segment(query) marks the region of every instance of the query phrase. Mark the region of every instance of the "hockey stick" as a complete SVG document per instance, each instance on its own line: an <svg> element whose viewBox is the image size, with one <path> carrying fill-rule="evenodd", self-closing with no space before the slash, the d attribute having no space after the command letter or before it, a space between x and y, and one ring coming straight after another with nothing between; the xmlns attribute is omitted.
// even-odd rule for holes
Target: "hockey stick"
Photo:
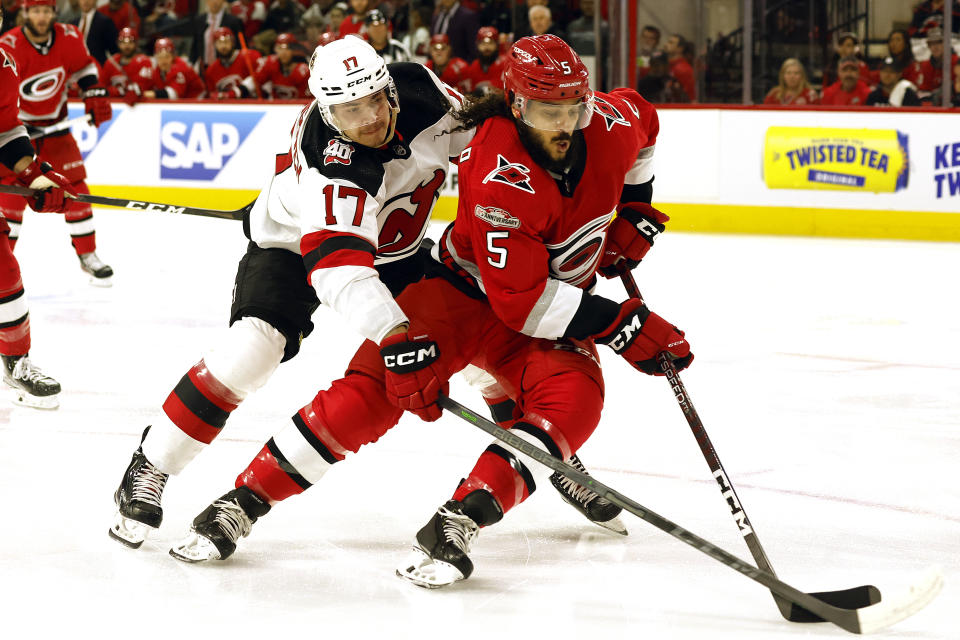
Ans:
<svg viewBox="0 0 960 640"><path fill-rule="evenodd" d="M438 400L438 405L540 463L564 475L661 530L693 547L766 587L795 606L806 610L852 633L863 634L880 630L913 615L933 600L942 587L943 575L938 567L929 568L921 578L912 583L908 593L899 598L890 599L857 609L847 609L834 606L783 582L771 573L757 568L603 484L593 477L585 474L520 437L504 429L442 393Z"/></svg>
<svg viewBox="0 0 960 640"><path fill-rule="evenodd" d="M176 205L84 194L70 196L80 202L104 206L145 211L191 215L224 219L239 220L251 209L255 201L237 210L227 211ZM30 198L36 194L36 190L16 185L0 185L0 193L7 193Z"/></svg>
<svg viewBox="0 0 960 640"><path fill-rule="evenodd" d="M74 125L85 124L92 124L91 116L89 114L70 120L66 120L44 127L28 127L29 132L28 136L30 140L35 140L69 129Z"/></svg>
<svg viewBox="0 0 960 640"><path fill-rule="evenodd" d="M672 360L666 352L661 352L656 359L669 384L705 459L736 522L742 536L759 568L772 575L776 575L740 500L696 411ZM811 593L810 595L836 607L855 609L875 604L882 599L878 589L870 584L845 590ZM774 599L783 617L792 622L821 622L825 620L779 597L774 593ZM620 278L629 295L642 301L642 297L631 272L624 268L620 268Z"/></svg>
<svg viewBox="0 0 960 640"><path fill-rule="evenodd" d="M241 48L241 55L243 56L248 72L250 78L255 90L255 95L258 100L262 98L260 88L257 82L253 68L248 55L248 50L243 32L238 32L238 38Z"/></svg>

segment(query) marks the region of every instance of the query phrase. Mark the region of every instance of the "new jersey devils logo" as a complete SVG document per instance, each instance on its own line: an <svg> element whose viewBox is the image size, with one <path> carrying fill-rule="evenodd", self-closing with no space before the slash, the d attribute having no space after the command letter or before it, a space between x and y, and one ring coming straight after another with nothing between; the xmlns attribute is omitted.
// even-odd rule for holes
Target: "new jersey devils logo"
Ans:
<svg viewBox="0 0 960 640"><path fill-rule="evenodd" d="M433 177L417 186L411 193L398 195L386 203L378 214L378 224L380 228L377 253L378 258L396 259L416 251L426 231L431 212L446 179L446 172L441 169L435 169Z"/></svg>
<svg viewBox="0 0 960 640"><path fill-rule="evenodd" d="M328 144L324 151L324 166L334 163L348 165L351 163L351 157L354 150L353 146L334 138L329 140Z"/></svg>
<svg viewBox="0 0 960 640"><path fill-rule="evenodd" d="M500 182L529 193L536 193L530 184L530 169L523 164L510 162L502 156L498 154L498 167L492 171L483 179L483 184L492 181Z"/></svg>
<svg viewBox="0 0 960 640"><path fill-rule="evenodd" d="M612 104L599 97L595 97L595 112L599 113L604 118L607 130L609 131L617 124L630 127L630 123L624 117L619 110L615 108Z"/></svg>

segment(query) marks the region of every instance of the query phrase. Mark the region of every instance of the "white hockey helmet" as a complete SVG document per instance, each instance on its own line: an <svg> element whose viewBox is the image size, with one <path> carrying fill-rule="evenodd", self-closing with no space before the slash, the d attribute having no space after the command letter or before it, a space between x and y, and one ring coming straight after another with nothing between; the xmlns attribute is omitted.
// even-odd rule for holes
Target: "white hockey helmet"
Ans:
<svg viewBox="0 0 960 640"><path fill-rule="evenodd" d="M372 123L370 112L361 110L351 116L351 120L346 121L344 110L330 109L367 97L382 90L393 112L400 111L396 89L383 58L378 55L373 47L360 37L348 36L315 49L309 63L310 73L308 85L319 106L322 117L327 125L342 135L344 130L363 126Z"/></svg>

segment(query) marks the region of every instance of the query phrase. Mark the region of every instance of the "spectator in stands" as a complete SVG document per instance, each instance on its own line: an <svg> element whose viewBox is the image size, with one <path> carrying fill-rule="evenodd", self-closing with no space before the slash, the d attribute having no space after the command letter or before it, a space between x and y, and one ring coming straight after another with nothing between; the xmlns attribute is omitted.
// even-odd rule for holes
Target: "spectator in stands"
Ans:
<svg viewBox="0 0 960 640"><path fill-rule="evenodd" d="M951 105L954 107L960 107L960 64L954 66L952 78L953 78L953 87L951 99Z"/></svg>
<svg viewBox="0 0 960 640"><path fill-rule="evenodd" d="M917 86L923 84L922 70L920 64L914 57L907 32L902 29L895 29L889 34L887 43L890 57L896 62L902 73L902 77ZM875 83L879 82L880 70L879 69L871 75Z"/></svg>
<svg viewBox="0 0 960 640"><path fill-rule="evenodd" d="M349 9L345 2L336 2L330 9L327 14L327 26L324 33L333 33L338 40L342 36L341 28L347 17Z"/></svg>
<svg viewBox="0 0 960 640"><path fill-rule="evenodd" d="M689 50L687 42L684 37L679 34L672 34L667 40L664 46L664 51L667 55L671 75L678 81L686 95L686 102L694 102L696 98L696 87L693 69L690 60L686 57Z"/></svg>
<svg viewBox="0 0 960 640"><path fill-rule="evenodd" d="M351 34L360 34L363 30L366 14L369 9L371 4L369 0L349 0L350 8L352 12L340 25L339 32L341 37Z"/></svg>
<svg viewBox="0 0 960 640"><path fill-rule="evenodd" d="M77 24L73 21L79 17L81 12L78 0L68 0L60 4L57 11L57 21L66 24Z"/></svg>
<svg viewBox="0 0 960 640"><path fill-rule="evenodd" d="M432 14L432 8L425 6L417 6L410 13L410 30L402 39L403 44L411 54L414 61L424 64L428 61L428 50L430 38L429 26Z"/></svg>
<svg viewBox="0 0 960 640"><path fill-rule="evenodd" d="M461 5L460 0L437 0L436 11L431 30L431 35L447 35L453 58L460 58L467 62L471 62L476 56L475 38L480 26L477 14Z"/></svg>
<svg viewBox="0 0 960 640"><path fill-rule="evenodd" d="M301 18L301 24L304 34L301 43L307 55L307 60L319 44L321 36L324 32L325 24L322 18L316 16L312 16L308 18ZM331 41L336 38L330 34Z"/></svg>
<svg viewBox="0 0 960 640"><path fill-rule="evenodd" d="M199 68L204 68L216 59L216 52L213 41L213 32L221 26L230 28L235 36L243 31L243 24L240 19L230 13L226 8L226 0L206 0L207 12L198 14L189 22L187 34L193 37L189 56L191 63L199 63Z"/></svg>
<svg viewBox="0 0 960 640"><path fill-rule="evenodd" d="M175 47L173 41L168 38L161 38L156 41L154 48L154 61L153 74L149 88L142 93L146 98L163 100L168 99L172 100L198 98L204 91L204 86L202 80L189 64L182 58L175 55Z"/></svg>
<svg viewBox="0 0 960 640"><path fill-rule="evenodd" d="M481 7L479 13L479 20L480 24L491 26L497 29L501 36L501 40L505 41L509 33L513 32L514 28L511 11L511 2L516 0L486 0Z"/></svg>
<svg viewBox="0 0 960 640"><path fill-rule="evenodd" d="M651 103L680 103L689 102L689 97L676 79L670 74L668 56L662 51L653 51L649 57L648 66L638 71L639 79L637 85L637 92Z"/></svg>
<svg viewBox="0 0 960 640"><path fill-rule="evenodd" d="M324 25L327 21L327 16L334 4L334 0L312 0L312 2L303 14L301 18L301 24L305 27L307 22L314 19L318 19Z"/></svg>
<svg viewBox="0 0 960 640"><path fill-rule="evenodd" d="M863 80L860 74L860 60L855 56L851 55L840 59L838 64L839 80L823 89L821 104L825 105L844 106L860 106L864 105L871 89Z"/></svg>
<svg viewBox="0 0 960 640"><path fill-rule="evenodd" d="M292 32L299 23L303 7L296 0L274 0L269 9L259 32L272 31L276 34Z"/></svg>
<svg viewBox="0 0 960 640"><path fill-rule="evenodd" d="M79 0L78 6L80 10L79 16L71 23L78 27L90 53L102 67L108 56L118 51L117 40L119 30L112 19L96 9L97 0Z"/></svg>
<svg viewBox="0 0 960 640"><path fill-rule="evenodd" d="M469 64L461 58L452 55L452 50L448 36L444 34L437 34L431 37L429 45L429 59L425 66L430 69L446 84L461 91L465 91L465 75Z"/></svg>
<svg viewBox="0 0 960 640"><path fill-rule="evenodd" d="M470 64L465 73L464 91L479 96L485 95L495 89L503 90L502 74L506 59L500 55L499 40L500 35L496 28L491 26L480 27L477 36L477 43L478 57Z"/></svg>
<svg viewBox="0 0 960 640"><path fill-rule="evenodd" d="M943 16L944 0L927 0L920 3L914 8L912 21L908 29L910 37L924 37L930 29L937 28L943 32ZM951 32L956 33L960 32L960 4L955 0L952 4L952 23Z"/></svg>
<svg viewBox="0 0 960 640"><path fill-rule="evenodd" d="M528 18L530 23L531 35L536 36L548 34L555 35L566 41L567 36L563 29L554 23L551 10L545 6L534 6L530 8Z"/></svg>
<svg viewBox="0 0 960 640"><path fill-rule="evenodd" d="M178 21L174 12L175 4L175 0L158 0L153 3L152 10L142 18L142 31L144 38L149 39L156 34L163 34Z"/></svg>
<svg viewBox="0 0 960 640"><path fill-rule="evenodd" d="M764 100L764 104L773 105L807 105L820 103L819 97L809 84L804 66L797 58L791 58L784 61L780 68L778 85L769 91Z"/></svg>
<svg viewBox="0 0 960 640"><path fill-rule="evenodd" d="M281 33L276 38L274 49L275 53L260 61L261 63L254 75L243 80L242 86L246 88L251 96L262 94L265 98L289 100L306 98L310 96L307 85L309 74L308 65L304 62L294 60L294 49L299 43L291 33Z"/></svg>
<svg viewBox="0 0 960 640"><path fill-rule="evenodd" d="M267 16L267 4L261 0L234 0L230 5L230 13L239 19L243 25L243 32L248 40L254 37L260 30L264 21Z"/></svg>
<svg viewBox="0 0 960 640"><path fill-rule="evenodd" d="M244 52L237 48L235 35L228 27L219 27L214 33L214 44L217 54L215 61L206 67L204 76L208 98L225 99L235 99L243 97L248 97L242 89L242 81L250 75L252 71L258 67L260 55L256 50L248 49Z"/></svg>
<svg viewBox="0 0 960 640"><path fill-rule="evenodd" d="M366 14L365 25L368 40L376 51L388 64L392 62L406 62L411 60L411 54L401 42L391 38L389 23L381 10L375 9Z"/></svg>
<svg viewBox="0 0 960 640"><path fill-rule="evenodd" d="M916 86L902 75L902 69L897 61L892 57L887 57L881 64L879 71L879 84L868 96L866 102L867 106L922 106L916 91Z"/></svg>
<svg viewBox="0 0 960 640"><path fill-rule="evenodd" d="M917 87L922 91L927 92L933 92L940 88L943 80L942 65L944 49L942 31L936 27L927 31L926 42L932 56L921 64L922 74L922 84ZM951 53L951 71L958 61L958 57L955 53Z"/></svg>
<svg viewBox="0 0 960 640"><path fill-rule="evenodd" d="M655 26L647 24L643 27L641 31L637 55L647 59L649 61L650 56L658 49L661 37L661 30ZM594 0L589 0L592 6ZM592 9L590 14L592 18ZM581 1L581 9L583 3Z"/></svg>
<svg viewBox="0 0 960 640"><path fill-rule="evenodd" d="M98 8L99 12L111 19L116 27L116 33L119 33L120 29L130 27L139 30L140 26L140 17L136 10L128 0L109 0L108 3Z"/></svg>
<svg viewBox="0 0 960 640"><path fill-rule="evenodd" d="M409 0L392 0L392 3L382 5L393 8L393 13L390 17L392 26L392 31L393 37L402 41L403 36L410 30L410 16L413 10Z"/></svg>
<svg viewBox="0 0 960 640"><path fill-rule="evenodd" d="M846 32L839 35L833 56L823 73L823 87L827 87L838 81L838 62L842 59L851 56L858 60L860 78L868 87L873 84L869 67L860 57L859 37L850 32Z"/></svg>

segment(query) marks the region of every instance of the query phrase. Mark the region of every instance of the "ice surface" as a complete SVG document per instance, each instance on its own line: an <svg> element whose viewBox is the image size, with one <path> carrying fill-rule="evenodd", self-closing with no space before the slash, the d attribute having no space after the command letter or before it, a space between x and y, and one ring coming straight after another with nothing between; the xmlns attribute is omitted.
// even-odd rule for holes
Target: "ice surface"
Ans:
<svg viewBox="0 0 960 640"><path fill-rule="evenodd" d="M233 485L234 478L274 431L340 373L360 339L324 308L302 352L233 415L220 439L167 486L164 526L136 552L108 539L113 492L143 429L170 390L227 321L234 273L245 244L238 222L102 209L97 212L99 255L117 271L112 290L88 286L57 215L28 214L17 249L30 302L34 362L63 384L61 409L49 413L0 403L0 618L7 638L63 637L80 632L106 638L248 637L255 632L300 637L577 637L738 640L841 637L847 634L829 625L795 625L783 621L766 589L630 515L623 516L631 534L625 539L589 525L548 487L481 534L474 548L475 575L450 589L430 592L405 584L393 575L415 532L451 493L490 438L452 415L430 425L408 416L377 444L336 467L312 490L274 508L228 562L199 566L180 564L166 554L197 512ZM789 584L811 592L872 583L891 595L927 564L940 563L947 572L945 590L930 607L881 635L889 638L960 639L956 611L960 578L960 321L956 299L960 246L955 244L665 234L635 274L650 307L686 331L697 357L683 379L777 573ZM751 559L665 381L641 376L604 349L607 403L600 426L580 455L601 481L746 560ZM452 396L477 410L484 407L477 394L456 379ZM623 299L619 282L603 282L599 292Z"/></svg>

